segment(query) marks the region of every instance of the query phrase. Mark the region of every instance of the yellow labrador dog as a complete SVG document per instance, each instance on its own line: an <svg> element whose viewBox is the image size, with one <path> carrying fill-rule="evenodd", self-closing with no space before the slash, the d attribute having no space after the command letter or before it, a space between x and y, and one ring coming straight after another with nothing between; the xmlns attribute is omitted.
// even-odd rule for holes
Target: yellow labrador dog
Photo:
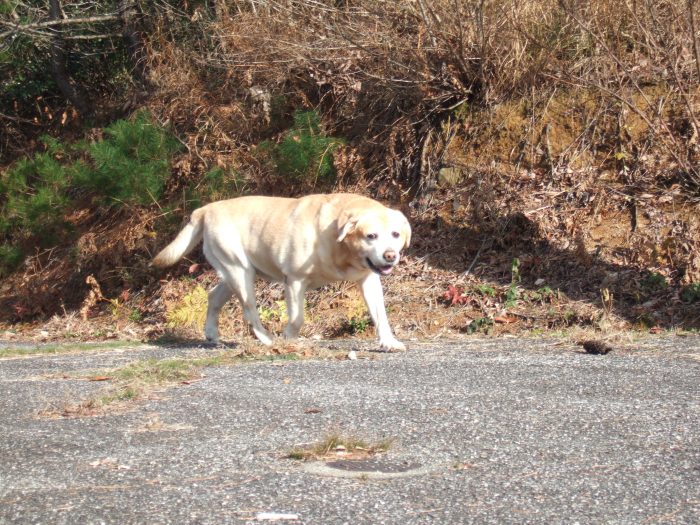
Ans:
<svg viewBox="0 0 700 525"><path fill-rule="evenodd" d="M253 196L211 203L194 211L189 222L173 241L154 258L153 265L160 267L172 265L190 251L203 239L203 250L208 261L218 272L221 282L209 293L205 335L208 340L218 342L218 319L221 308L235 293L242 304L244 315L259 340L266 345L272 344L272 337L262 324L257 311L254 290L256 273L269 280L284 282L289 322L284 331L285 338L296 338L304 320L304 292L310 288L316 288L333 281L345 280L359 283L371 317L376 327L381 350L404 350L404 345L394 337L387 318L380 275L388 275L399 261L401 250L410 244L411 229L407 219L401 212L388 208L369 198L351 194L307 195L299 199Z"/></svg>

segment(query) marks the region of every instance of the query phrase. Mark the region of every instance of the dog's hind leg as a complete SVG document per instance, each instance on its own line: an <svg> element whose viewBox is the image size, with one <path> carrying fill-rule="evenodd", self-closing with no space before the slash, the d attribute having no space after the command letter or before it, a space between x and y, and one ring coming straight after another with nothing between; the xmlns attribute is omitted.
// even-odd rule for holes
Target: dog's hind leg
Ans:
<svg viewBox="0 0 700 525"><path fill-rule="evenodd" d="M207 259L216 270L223 282L211 292L209 297L210 305L208 309L206 335L218 335L218 313L223 305L234 292L242 305L244 317L251 326L255 335L264 345L272 345L272 337L263 326L257 311L254 284L256 270L247 259L240 243L236 238L228 238L229 246L225 248L214 238L210 238L205 234L203 250ZM224 283L228 288L219 289Z"/></svg>
<svg viewBox="0 0 700 525"><path fill-rule="evenodd" d="M205 327L205 336L207 340L218 343L219 339L218 328L218 320L221 309L233 294L233 291L225 281L221 281L216 287L209 292L207 313Z"/></svg>
<svg viewBox="0 0 700 525"><path fill-rule="evenodd" d="M225 271L226 280L231 286L238 297L242 306L244 317L248 322L259 341L268 346L272 344L272 336L263 326L258 313L256 304L254 284L255 276L255 269L251 267L246 269L240 266L230 267L226 266Z"/></svg>
<svg viewBox="0 0 700 525"><path fill-rule="evenodd" d="M288 323L284 330L284 337L287 339L294 339L298 337L299 331L304 321L304 296L306 289L306 285L303 281L293 280L288 280L285 286L285 297L286 301L288 318Z"/></svg>

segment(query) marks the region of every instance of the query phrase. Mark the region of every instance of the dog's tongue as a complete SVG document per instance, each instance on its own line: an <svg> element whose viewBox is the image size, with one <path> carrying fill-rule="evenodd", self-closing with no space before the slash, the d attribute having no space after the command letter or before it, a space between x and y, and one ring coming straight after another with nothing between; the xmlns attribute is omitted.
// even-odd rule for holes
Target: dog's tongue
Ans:
<svg viewBox="0 0 700 525"><path fill-rule="evenodd" d="M391 273L393 269L393 266L391 265L387 265L380 268L380 272L384 275L387 275Z"/></svg>

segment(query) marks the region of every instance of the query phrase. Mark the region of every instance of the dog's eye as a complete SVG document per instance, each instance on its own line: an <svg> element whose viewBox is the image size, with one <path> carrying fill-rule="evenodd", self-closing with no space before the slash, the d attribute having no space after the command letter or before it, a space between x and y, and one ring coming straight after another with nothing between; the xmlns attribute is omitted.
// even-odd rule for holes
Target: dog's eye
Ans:
<svg viewBox="0 0 700 525"><path fill-rule="evenodd" d="M398 238L400 237L400 233L395 231L391 233L393 238Z"/></svg>
<svg viewBox="0 0 700 525"><path fill-rule="evenodd" d="M374 240L378 238L378 234L374 233L370 233L365 237L370 240Z"/></svg>

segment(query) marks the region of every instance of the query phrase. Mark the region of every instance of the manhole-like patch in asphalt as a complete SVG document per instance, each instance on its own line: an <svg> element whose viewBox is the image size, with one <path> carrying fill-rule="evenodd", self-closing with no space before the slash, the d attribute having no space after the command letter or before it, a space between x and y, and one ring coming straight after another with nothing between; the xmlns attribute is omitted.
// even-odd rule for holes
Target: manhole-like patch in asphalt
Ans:
<svg viewBox="0 0 700 525"><path fill-rule="evenodd" d="M306 468L309 472L320 475L347 478L380 479L388 479L421 475L426 474L433 470L436 466L425 466L415 462L390 460L386 458L366 458L364 459L343 459L324 462L316 462L307 464Z"/></svg>

